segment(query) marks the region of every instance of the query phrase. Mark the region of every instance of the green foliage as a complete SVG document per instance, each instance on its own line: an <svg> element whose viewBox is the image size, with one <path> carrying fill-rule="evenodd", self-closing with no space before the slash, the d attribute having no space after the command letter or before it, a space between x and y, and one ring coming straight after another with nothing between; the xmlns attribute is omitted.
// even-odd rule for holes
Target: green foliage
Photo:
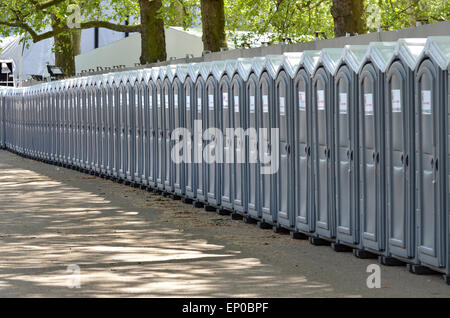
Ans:
<svg viewBox="0 0 450 318"><path fill-rule="evenodd" d="M446 0L366 0L366 7L371 11L368 15L368 25L371 31L375 31L378 23L371 23L375 21L379 22L379 26L389 27L390 30L395 30L408 27L415 26L417 20L426 20L430 23L449 20L450 18L450 1Z"/></svg>
<svg viewBox="0 0 450 318"><path fill-rule="evenodd" d="M192 27L201 23L201 19L200 2L197 0L163 0L163 5L160 11L160 15L163 19L166 26L180 26L186 29Z"/></svg>

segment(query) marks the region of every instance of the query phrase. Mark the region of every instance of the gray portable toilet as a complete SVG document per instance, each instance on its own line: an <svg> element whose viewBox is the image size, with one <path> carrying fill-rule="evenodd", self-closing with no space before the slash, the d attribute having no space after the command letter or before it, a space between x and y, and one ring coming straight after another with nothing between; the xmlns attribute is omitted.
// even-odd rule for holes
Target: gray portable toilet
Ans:
<svg viewBox="0 0 450 318"><path fill-rule="evenodd" d="M168 195L172 195L174 191L174 185L173 174L174 170L173 163L171 159L171 151L173 143L171 137L174 125L174 113L173 96L172 81L173 77L172 66L160 67L161 76L163 79L163 95L162 95L164 107L163 122L164 137L163 138L163 154L162 158L163 162L163 170L164 190Z"/></svg>
<svg viewBox="0 0 450 318"><path fill-rule="evenodd" d="M267 67L268 64L267 59L277 59L280 57L271 55L265 57L263 68L259 77L256 100L250 93L248 101L248 113L251 115L254 111L256 114L256 124L258 135L258 156L259 168L257 172L259 176L259 190L260 195L259 200L260 215L261 220L260 225L265 227L266 223L270 225L275 225L277 215L276 194L276 183L275 171L262 171L268 169L272 170L273 159L278 160L278 153L279 149L276 145L272 143L272 129L274 126L276 113L275 106L275 88L276 72ZM281 65L281 61L277 61L277 65Z"/></svg>
<svg viewBox="0 0 450 318"><path fill-rule="evenodd" d="M80 118L80 138L79 142L80 148L80 165L81 171L86 172L88 168L87 161L88 139L88 121L87 123L88 115L88 99L89 89L87 85L88 78L83 78L79 90L79 108L78 110Z"/></svg>
<svg viewBox="0 0 450 318"><path fill-rule="evenodd" d="M143 169L144 165L143 161L144 155L144 120L146 99L145 96L145 84L143 78L143 70L139 70L135 72L134 96L134 113L135 117L134 121L135 125L135 146L134 165L135 169L134 174L134 186L141 186L142 189L145 184L146 187L146 182L142 183L145 178Z"/></svg>
<svg viewBox="0 0 450 318"><path fill-rule="evenodd" d="M94 119L95 97L95 83L93 77L88 76L86 80L86 88L85 86L86 93L85 98L86 112L85 116L86 120L86 137L87 143L85 151L85 164L86 172L92 174L94 173L93 167L94 149L93 145L95 141L94 132Z"/></svg>
<svg viewBox="0 0 450 318"><path fill-rule="evenodd" d="M146 69L144 73L144 77L147 87L148 101L148 105L147 114L145 117L147 120L145 125L146 125L148 133L147 135L148 137L146 143L144 154L144 167L145 173L147 177L147 190L150 191L156 188L156 156L155 152L157 140L157 134L156 117L157 103L156 84L152 77L153 71L152 69Z"/></svg>
<svg viewBox="0 0 450 318"><path fill-rule="evenodd" d="M275 203L276 211L272 222L276 222L273 228L275 232L282 228L290 230L293 230L295 225L295 216L294 212L295 200L295 179L294 181L295 174L294 131L294 107L293 84L292 78L289 74L293 74L292 70L287 71L288 64L285 63L286 56L282 55L267 56L266 68L271 76L275 79L274 88L274 92L273 127L278 130L278 138L274 139L279 143L276 145L272 145L272 149L277 151L272 151L272 155L276 155L276 170L273 172L274 184L276 191L273 191L275 195Z"/></svg>
<svg viewBox="0 0 450 318"><path fill-rule="evenodd" d="M69 79L68 109L67 118L68 116L68 136L67 140L68 146L67 157L67 163L70 168L74 168L76 165L75 153L76 137L77 130L76 123L76 91L77 79ZM34 128L36 124L35 118L33 120L34 124ZM36 103L35 97L33 102ZM34 110L34 112L36 108L34 104Z"/></svg>
<svg viewBox="0 0 450 318"><path fill-rule="evenodd" d="M205 83L212 66L212 62L204 62L199 64L199 71L195 80L195 94L196 100L195 104L194 127L194 160L196 168L196 198L195 207L203 207L207 200L206 188L208 189L208 180L206 177L206 172L207 164L203 155L203 151L205 143L203 140L203 133L206 129L207 118L206 120L208 106L206 102L206 94Z"/></svg>
<svg viewBox="0 0 450 318"><path fill-rule="evenodd" d="M103 152L102 154L103 146L102 148L103 142L103 123L102 119L103 105L102 106L103 100L102 92L103 90L103 75L97 75L95 81L96 81L95 90L95 107L94 111L95 119L95 146L94 144L95 152L94 164L95 170L95 175L100 176L102 175L102 160Z"/></svg>
<svg viewBox="0 0 450 318"><path fill-rule="evenodd" d="M396 42L371 42L360 67L358 74L358 131L357 135L359 148L359 202L358 207L360 216L360 244L353 252L356 257L363 258L373 257L373 253L381 255L386 255L386 216L384 187L385 183L384 116L384 82L386 69L393 56Z"/></svg>
<svg viewBox="0 0 450 318"><path fill-rule="evenodd" d="M60 95L60 132L59 136L60 158L60 164L65 168L67 164L67 148L66 139L68 126L67 117L68 95L69 91L68 86L69 81L66 79L61 82ZM29 128L31 128L31 103L30 96L28 96L28 114L27 123L28 147L27 155L29 155L29 150L31 145L30 142L31 141ZM29 89L26 93L29 94Z"/></svg>
<svg viewBox="0 0 450 318"><path fill-rule="evenodd" d="M386 100L385 109L385 148L386 158L385 167L386 185L385 192L386 196L387 236L387 247L388 255L406 262L416 263L415 243L416 239L415 230L414 191L415 187L414 176L414 113L413 109L414 101L414 71L426 39L399 39L394 52L394 57L387 68L385 78L385 96ZM381 260L383 264L383 256Z"/></svg>
<svg viewBox="0 0 450 318"><path fill-rule="evenodd" d="M358 88L358 72L368 50L368 46L364 45L346 45L342 55L337 65L334 76L334 139L335 165L335 197L336 219L336 243L332 246L337 251L344 251L346 248L340 248L341 244L357 248L360 240L359 228L360 228L358 203L359 199L359 148L357 135L358 133L358 105L359 101Z"/></svg>
<svg viewBox="0 0 450 318"><path fill-rule="evenodd" d="M136 104L135 95L136 72L127 72L125 75L124 83L126 83L126 91L125 108L126 116L125 114L126 128L125 134L126 144L126 154L124 154L126 161L125 170L126 177L125 184L128 185L134 185L135 169L135 146L136 148L135 140L136 136L135 127L135 102Z"/></svg>
<svg viewBox="0 0 450 318"><path fill-rule="evenodd" d="M312 157L314 176L314 194L315 228L315 236L310 238L311 244L323 244L321 239L334 240L336 233L336 222L334 192L334 167L335 161L333 140L334 132L334 124L333 120L334 108L333 100L334 96L334 82L333 77L338 61L342 54L343 49L322 49L320 55L312 80Z"/></svg>
<svg viewBox="0 0 450 318"><path fill-rule="evenodd" d="M122 132L121 127L121 114L120 114L122 107L123 94L121 86L121 73L115 73L113 79L112 106L113 108L112 113L113 135L114 159L113 174L112 178L115 182L120 180L120 175L122 156L122 150L121 136Z"/></svg>
<svg viewBox="0 0 450 318"><path fill-rule="evenodd" d="M185 94L184 83L187 75L188 65L184 64L170 66L170 73L172 85L173 99L174 123L173 127L174 131L185 128ZM178 200L185 195L185 173L186 159L189 152L187 145L188 141L190 144L189 136L184 135L180 137L179 135L172 133L171 138L176 143L182 143L183 147L182 152L178 152L178 156L182 158L181 162L175 161L173 163L173 181L174 193L173 198ZM170 153L171 157L172 159L172 153Z"/></svg>
<svg viewBox="0 0 450 318"><path fill-rule="evenodd" d="M95 157L95 113L96 101L95 103L96 97L96 87L95 78L91 76L88 77L87 98L87 136L88 140L86 165L87 165L89 171L88 172L93 175L95 172L95 163L94 165Z"/></svg>
<svg viewBox="0 0 450 318"><path fill-rule="evenodd" d="M231 143L230 150L232 158L229 158L235 163L231 165L231 180L230 178L231 193L230 204L222 195L222 205L226 208L233 208L232 218L237 218L244 215L247 211L247 189L248 183L247 179L246 142L244 132L247 126L245 112L245 105L247 90L247 83L252 67L252 59L240 59L227 62L226 69L227 73L231 75L231 86L229 98L230 125L233 130L233 136L227 136ZM252 77L253 81L252 89L256 93L257 81L256 75ZM227 156L227 150L223 153Z"/></svg>
<svg viewBox="0 0 450 318"><path fill-rule="evenodd" d="M164 191L164 144L165 140L164 135L164 115L163 100L162 96L163 92L163 79L160 73L160 68L158 67L152 69L152 80L155 84L156 88L156 97L155 120L155 128L156 134L155 145L156 143L155 152L155 175L156 185L157 191Z"/></svg>
<svg viewBox="0 0 450 318"><path fill-rule="evenodd" d="M184 85L184 95L185 97L184 102L185 116L184 120L186 129L191 132L191 139L187 141L186 149L190 150L190 155L187 154L187 159L185 166L185 197L182 202L188 203L192 203L198 193L196 192L197 186L197 164L194 162L195 156L194 131L194 124L197 117L197 112L196 89L195 82L199 72L200 64L196 63L190 63L187 70L183 68L177 69L181 76L185 76Z"/></svg>
<svg viewBox="0 0 450 318"><path fill-rule="evenodd" d="M218 85L218 104L219 102L218 120L220 128L223 134L222 147L222 162L219 166L221 179L220 198L221 207L218 211L219 214L224 215L231 213L233 210L233 195L234 165L237 164L234 159L234 133L231 133L234 126L233 105L232 92L232 78L236 70L237 60L228 60L223 62L224 64L224 68L221 67L215 70L215 73L221 72L221 74Z"/></svg>
<svg viewBox="0 0 450 318"><path fill-rule="evenodd" d="M62 81L57 81L54 86L55 94L54 98L55 102L54 111L54 134L53 136L55 144L54 149L54 156L53 160L55 165L60 165L60 153L61 155L60 148L61 118L60 119L61 113L61 104L62 98L61 94L62 90ZM25 90L23 90L23 103L22 126L22 139L23 137L22 146L22 155L25 151L26 139L27 113L27 102L25 98Z"/></svg>
<svg viewBox="0 0 450 318"><path fill-rule="evenodd" d="M108 88L108 78L107 74L101 75L101 83L99 91L99 114L100 120L99 118L100 126L99 124L100 136L100 143L101 153L99 161L100 163L100 174L104 179L107 175L107 168L109 151L108 146L109 146L108 139L108 96L107 92Z"/></svg>
<svg viewBox="0 0 450 318"><path fill-rule="evenodd" d="M127 137L128 133L127 122L127 106L128 102L127 100L128 96L127 77L125 73L120 73L119 75L120 77L118 89L118 111L119 133L119 161L118 182L120 183L124 182L127 178L126 172L127 174L128 162L127 163L128 156L128 146Z"/></svg>
<svg viewBox="0 0 450 318"><path fill-rule="evenodd" d="M312 84L312 75L317 64L320 55L320 51L305 51L301 53L285 53L284 67L293 79L294 125L294 148L295 164L294 207L295 227L291 234L294 238L305 238L304 234L313 235L315 228L314 203L314 179L312 159Z"/></svg>
<svg viewBox="0 0 450 318"><path fill-rule="evenodd" d="M450 279L449 226L448 222L450 215L449 197L450 173L449 161L450 139L449 75L450 59L450 36L445 36L428 37L423 53L420 57L415 72L415 138L415 203L417 235L417 258L421 265L443 273L445 282L449 285ZM409 268L417 272L418 268L414 265Z"/></svg>
<svg viewBox="0 0 450 318"><path fill-rule="evenodd" d="M257 107L256 104L259 99L261 94L260 89L260 78L265 66L265 57L256 57L252 59L251 70L246 82L245 93L241 98L234 97L234 111L236 120L236 111L240 110L245 121L246 137L245 145L238 146L239 138L237 144L236 158L240 157L238 152L245 152L245 161L247 169L246 180L246 202L247 208L244 215L244 222L254 222L262 218L261 201L263 196L261 192L261 183L259 157L260 159L260 143L258 140L259 117L263 111L262 107ZM268 101L267 94L264 94L264 110L268 110ZM233 91L235 97L236 93ZM270 201L270 197L267 199Z"/></svg>
<svg viewBox="0 0 450 318"><path fill-rule="evenodd" d="M207 182L206 181L207 205L205 209L212 211L216 211L221 204L221 193L222 185L221 168L223 160L223 132L221 123L222 111L221 106L222 96L219 89L219 82L225 71L226 61L216 61L210 66L207 66L211 69L205 74L206 78L205 88L206 92L206 99L207 109L204 117L206 130L207 134L205 142L205 148L204 152L206 156L205 171Z"/></svg>
<svg viewBox="0 0 450 318"><path fill-rule="evenodd" d="M100 153L99 145L101 141L101 137L99 133L99 129L100 125L99 120L100 116L99 115L100 89L101 79L98 75L92 77L92 90L91 103L92 107L91 110L92 124L91 122L92 130L92 144L91 167L91 174L100 175L99 153Z"/></svg>
<svg viewBox="0 0 450 318"><path fill-rule="evenodd" d="M106 133L107 151L108 151L106 164L106 178L109 179L113 177L114 157L114 130L115 128L113 124L113 112L115 109L114 105L115 101L114 94L114 73L110 73L106 75L105 94L104 98L105 108L105 119Z"/></svg>

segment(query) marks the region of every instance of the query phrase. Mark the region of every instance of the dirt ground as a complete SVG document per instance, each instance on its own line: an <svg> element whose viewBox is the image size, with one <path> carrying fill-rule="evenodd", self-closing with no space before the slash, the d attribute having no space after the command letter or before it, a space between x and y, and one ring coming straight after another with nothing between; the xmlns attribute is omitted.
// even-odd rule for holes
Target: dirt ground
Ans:
<svg viewBox="0 0 450 318"><path fill-rule="evenodd" d="M337 253L327 246L318 247L310 245L307 241L291 239L288 234L278 234L245 223L157 195L70 170L26 159L0 150L0 297L273 297L450 297L450 289L438 275L417 276L407 272L405 267L381 267L382 289L369 289L366 284L367 266L377 261L356 259L351 253Z"/></svg>

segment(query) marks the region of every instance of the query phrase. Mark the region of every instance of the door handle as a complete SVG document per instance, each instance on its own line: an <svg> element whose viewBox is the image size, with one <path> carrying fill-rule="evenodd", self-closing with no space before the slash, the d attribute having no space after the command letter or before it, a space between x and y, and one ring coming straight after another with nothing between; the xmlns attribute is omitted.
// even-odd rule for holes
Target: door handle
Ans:
<svg viewBox="0 0 450 318"><path fill-rule="evenodd" d="M287 154L290 154L290 145L286 144L285 146L285 150Z"/></svg>

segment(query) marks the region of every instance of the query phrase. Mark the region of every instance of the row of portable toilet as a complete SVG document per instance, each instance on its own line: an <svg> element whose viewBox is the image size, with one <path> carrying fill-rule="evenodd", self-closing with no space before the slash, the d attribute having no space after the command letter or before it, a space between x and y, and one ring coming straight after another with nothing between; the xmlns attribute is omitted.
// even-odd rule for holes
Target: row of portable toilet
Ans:
<svg viewBox="0 0 450 318"><path fill-rule="evenodd" d="M134 185L162 192L206 208L243 216L248 221L257 221L260 226L288 230L297 238L308 237L313 244L331 243L337 252L351 248L358 257L378 256L382 264L393 265L406 263L412 272L421 273L430 268L444 273L447 283L450 272L450 130L449 85L450 37L430 37L426 39L401 39L396 42L374 42L367 46L351 45L341 49L327 49L245 59L176 65L60 81L21 89L2 89L0 140L9 149L27 156L72 167Z"/></svg>

